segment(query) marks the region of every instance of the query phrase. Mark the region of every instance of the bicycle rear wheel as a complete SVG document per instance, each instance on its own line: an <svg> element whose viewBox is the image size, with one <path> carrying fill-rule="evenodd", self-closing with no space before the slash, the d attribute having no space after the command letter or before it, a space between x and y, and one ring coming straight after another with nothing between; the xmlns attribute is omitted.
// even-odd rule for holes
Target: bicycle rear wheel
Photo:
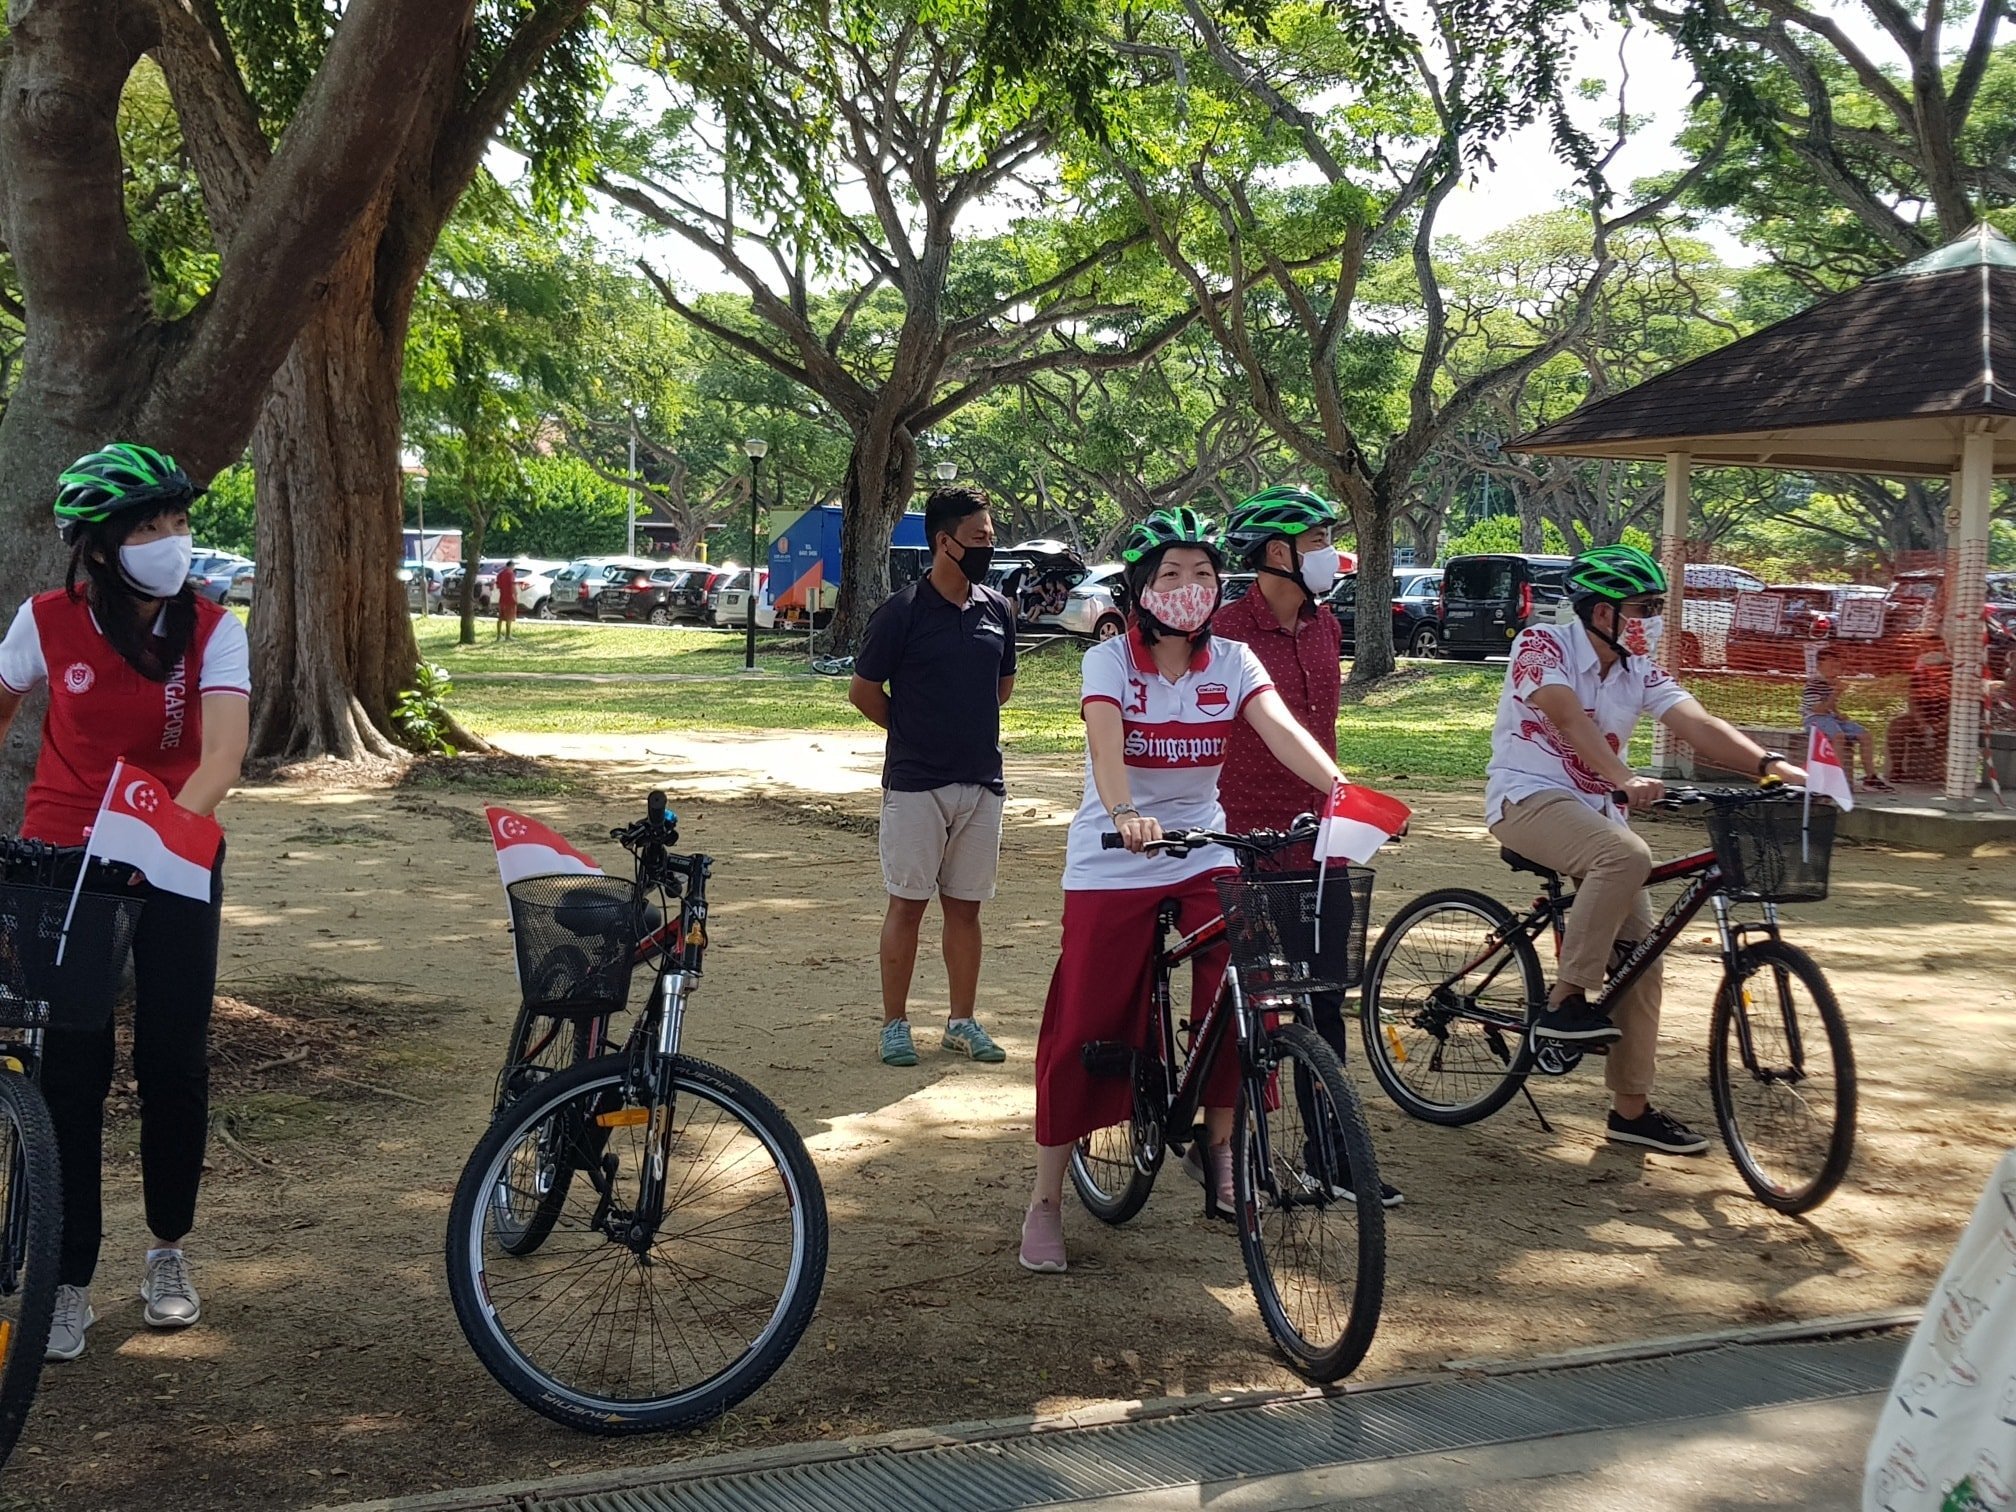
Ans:
<svg viewBox="0 0 2016 1512"><path fill-rule="evenodd" d="M0 1194L0 1465L5 1463L16 1444L40 1381L52 1319L60 1251L62 1214L54 1133L44 1099L32 1082L17 1072L0 1068L0 1180L6 1184Z"/></svg>
<svg viewBox="0 0 2016 1512"><path fill-rule="evenodd" d="M1334 1052L1309 1026L1289 1023L1265 1034L1260 1066L1273 1075L1250 1081L1235 1113L1233 1139L1235 1190L1242 1253L1263 1322L1293 1367L1314 1381L1335 1382L1360 1364L1376 1333L1382 1305L1385 1268L1384 1207L1373 1148L1359 1103Z"/></svg>
<svg viewBox="0 0 2016 1512"><path fill-rule="evenodd" d="M1790 1214L1807 1212L1829 1197L1844 1176L1852 1156L1857 1112L1856 1072L1847 1028L1834 994L1816 963L1800 949L1779 940L1747 944L1718 993L1710 1029L1710 1082L1718 1124L1740 1175L1760 1201L1777 1211Z"/></svg>
<svg viewBox="0 0 2016 1512"><path fill-rule="evenodd" d="M1546 984L1536 952L1507 906L1488 895L1461 888L1426 893L1411 902L1386 926L1369 957L1361 1000L1361 1026L1368 1062L1384 1090L1407 1114L1449 1127L1487 1118L1513 1097L1534 1063L1528 1021L1545 1003Z"/></svg>
<svg viewBox="0 0 2016 1512"><path fill-rule="evenodd" d="M1139 1213L1151 1193L1163 1153L1160 1111L1167 1106L1166 1079L1159 1058L1147 1063L1137 1059L1133 1072L1133 1110L1129 1122L1096 1130L1075 1142L1068 1165L1071 1182L1087 1210L1106 1224L1119 1225Z"/></svg>
<svg viewBox="0 0 2016 1512"><path fill-rule="evenodd" d="M498 1244L510 1254L530 1254L544 1241L560 1211L574 1170L554 1136L556 1127L549 1122L524 1140L515 1152L506 1179L500 1181L493 1196L493 1226ZM557 1072L596 1054L599 1020L562 1019L521 1006L498 1082L495 1112Z"/></svg>
<svg viewBox="0 0 2016 1512"><path fill-rule="evenodd" d="M645 1163L656 1158L648 1136L655 1098L627 1056L609 1056L557 1073L507 1107L472 1153L457 1186L446 1239L449 1287L461 1328L484 1366L521 1402L557 1421L588 1432L616 1434L687 1427L712 1419L757 1389L783 1364L809 1323L824 1283L828 1218L819 1179L804 1144L783 1114L756 1089L721 1068L681 1056L671 1066L673 1124L662 1220L647 1233L635 1221ZM497 1241L494 1192L509 1176L521 1144L550 1136L573 1172L549 1235L534 1254L513 1253Z"/></svg>

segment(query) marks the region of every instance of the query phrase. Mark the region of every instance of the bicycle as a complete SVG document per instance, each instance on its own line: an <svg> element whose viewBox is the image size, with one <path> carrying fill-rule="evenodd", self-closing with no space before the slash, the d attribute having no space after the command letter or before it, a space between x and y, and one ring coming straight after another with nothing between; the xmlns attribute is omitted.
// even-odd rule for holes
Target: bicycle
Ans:
<svg viewBox="0 0 2016 1512"><path fill-rule="evenodd" d="M759 1388L785 1361L809 1324L824 1284L828 1229L822 1186L802 1139L778 1108L747 1081L679 1050L688 1001L703 974L711 857L676 853L677 821L653 791L645 818L611 834L636 858L633 882L597 875L546 878L510 889L525 1003L554 1020L603 1024L626 1004L631 967L650 954L659 968L647 1005L621 1047L535 1078L497 1113L463 1169L451 1206L446 1246L449 1289L463 1334L492 1376L526 1406L570 1427L609 1435L694 1426L718 1416ZM564 943L581 954L576 975L543 980L534 969ZM666 922L650 929L647 897L663 902Z"/></svg>
<svg viewBox="0 0 2016 1512"><path fill-rule="evenodd" d="M1131 1122L1096 1131L1077 1142L1068 1163L1072 1183L1089 1212L1109 1225L1126 1222L1144 1206L1166 1153L1188 1147L1211 1068L1220 1053L1237 1053L1242 1077L1233 1130L1235 1220L1246 1270L1265 1327L1291 1364L1311 1380L1336 1381L1358 1366L1371 1344L1383 1305L1385 1216L1373 1147L1360 1105L1335 1053L1313 1028L1310 995L1354 986L1364 958L1372 874L1363 868L1337 869L1326 882L1319 919L1313 879L1261 875L1258 860L1315 837L1316 822L1306 814L1285 832L1223 833L1199 829L1169 832L1146 848L1180 856L1212 844L1235 852L1240 869L1217 882L1223 914L1171 943L1177 907L1166 902L1158 912L1149 1023L1142 1043L1092 1042L1080 1053L1092 1074L1132 1079ZM1176 1024L1169 990L1173 969L1224 940L1232 954L1219 991L1198 1017ZM1294 1096L1278 1095L1284 1070ZM1121 836L1108 833L1105 848L1120 848ZM1187 1053L1179 1056L1179 1029L1187 1034Z"/></svg>
<svg viewBox="0 0 2016 1512"><path fill-rule="evenodd" d="M1815 961L1781 936L1778 906L1826 897L1836 810L1821 801L1804 814L1800 790L1773 787L1760 790L1675 789L1655 805L1667 810L1706 806L1710 847L1654 866L1647 885L1686 880L1687 886L1642 941L1613 965L1595 1008L1628 990L1705 906L1713 906L1724 973L1710 1022L1709 1075L1718 1126L1743 1181L1764 1205L1791 1215L1816 1208L1839 1185L1853 1154L1857 1083L1849 1035L1835 995ZM1542 891L1522 916L1489 894L1463 889L1439 890L1412 899L1387 925L1368 960L1361 1002L1361 1027L1373 1073L1392 1100L1415 1118L1449 1127L1487 1118L1524 1089L1530 1073L1563 1076L1580 1062L1582 1049L1532 1039L1529 1024L1546 1007L1548 989L1533 942L1550 927L1558 949L1572 901L1559 874L1509 849L1500 849L1505 865L1541 879ZM1761 904L1762 924L1733 922L1732 904Z"/></svg>
<svg viewBox="0 0 2016 1512"><path fill-rule="evenodd" d="M51 1027L97 1029L111 1013L141 905L131 866L84 860L81 847L58 847L35 841L0 840L0 1180L6 1184L0 1195L0 1464L4 1464L18 1441L42 1374L58 1282L63 1209L55 1135L39 1085L45 1032ZM79 867L87 867L86 888L72 897Z"/></svg>

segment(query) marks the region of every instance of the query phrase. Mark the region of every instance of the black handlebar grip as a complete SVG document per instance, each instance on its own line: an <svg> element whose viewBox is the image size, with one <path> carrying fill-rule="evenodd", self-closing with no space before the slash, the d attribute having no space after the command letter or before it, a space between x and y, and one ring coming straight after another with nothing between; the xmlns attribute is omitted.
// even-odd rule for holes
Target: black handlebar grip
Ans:
<svg viewBox="0 0 2016 1512"><path fill-rule="evenodd" d="M1126 844L1125 839L1122 835L1116 832L1106 832L1101 835L1101 842L1102 848L1107 850L1118 849L1124 849Z"/></svg>
<svg viewBox="0 0 2016 1512"><path fill-rule="evenodd" d="M650 820L655 825L663 821L666 805L666 796L662 790L651 790L647 800L647 813Z"/></svg>

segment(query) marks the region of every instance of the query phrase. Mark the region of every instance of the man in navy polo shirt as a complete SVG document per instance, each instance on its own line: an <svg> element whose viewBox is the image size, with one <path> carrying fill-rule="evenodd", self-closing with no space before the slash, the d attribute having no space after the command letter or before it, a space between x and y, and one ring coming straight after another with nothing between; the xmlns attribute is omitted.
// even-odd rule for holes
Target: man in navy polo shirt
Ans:
<svg viewBox="0 0 2016 1512"><path fill-rule="evenodd" d="M983 585L995 540L987 495L975 486L937 488L926 501L925 530L933 551L931 572L884 603L871 618L855 666L849 701L887 732L879 847L889 902L879 944L884 1017L880 1058L893 1067L919 1063L906 1017L922 918L933 895L940 899L951 1010L941 1047L986 1063L1006 1058L973 1017L982 949L980 904L994 895L1004 799L999 709L1010 697L1016 671L1015 609L1003 595Z"/></svg>

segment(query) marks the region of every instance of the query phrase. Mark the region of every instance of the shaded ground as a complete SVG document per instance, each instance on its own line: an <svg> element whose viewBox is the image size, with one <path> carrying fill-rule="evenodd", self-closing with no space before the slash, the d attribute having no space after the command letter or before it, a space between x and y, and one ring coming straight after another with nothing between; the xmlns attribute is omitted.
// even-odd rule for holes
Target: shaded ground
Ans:
<svg viewBox="0 0 2016 1512"><path fill-rule="evenodd" d="M379 791L270 787L234 799L224 991L243 1005L220 1007L219 1138L194 1248L206 1323L180 1336L147 1335L133 1298L143 1237L130 1123L111 1136L109 1230L89 1354L52 1370L0 1495L6 1507L290 1507L902 1425L1060 1409L1085 1401L1291 1384L1259 1327L1232 1236L1196 1217L1192 1187L1171 1178L1131 1226L1109 1231L1071 1212L1072 1274L1029 1278L1013 1265L1014 1232L1031 1173L1029 1064L1055 939L1063 823L1078 777L1067 759L1016 761L1002 896L991 908L982 1012L1011 1055L1006 1067L975 1067L928 1050L914 1071L875 1063L873 763L859 738L515 741L519 748L594 758L594 766L490 769L486 780ZM508 937L479 809L487 794L552 822L590 850L656 780L672 790L689 842L719 856L709 977L689 1022L689 1048L750 1076L795 1117L820 1162L834 1225L832 1267L820 1314L793 1362L741 1410L700 1435L610 1442L584 1439L521 1410L484 1375L455 1328L441 1272L442 1227L453 1182L480 1129L513 1004ZM1536 1088L1559 1132L1549 1138L1516 1106L1472 1130L1437 1130L1401 1119L1363 1075L1383 1164L1412 1200L1393 1216L1387 1317L1363 1373L1919 1302L1937 1273L1991 1163L2013 1139L2007 1067L2016 1059L2016 861L1858 851L1837 856L1835 897L1794 917L1791 932L1826 963L1853 1021L1863 1078L1863 1144L1847 1187L1815 1216L1782 1220L1751 1202L1720 1152L1703 1161L1626 1157L1599 1143L1600 1083L1583 1076ZM1379 915L1423 888L1469 881L1520 896L1482 838L1475 791L1422 798L1413 841L1381 858ZM1703 928L1669 975L1664 1101L1708 1124L1702 1048L1715 970ZM929 965L920 973L919 1024L943 1011Z"/></svg>

